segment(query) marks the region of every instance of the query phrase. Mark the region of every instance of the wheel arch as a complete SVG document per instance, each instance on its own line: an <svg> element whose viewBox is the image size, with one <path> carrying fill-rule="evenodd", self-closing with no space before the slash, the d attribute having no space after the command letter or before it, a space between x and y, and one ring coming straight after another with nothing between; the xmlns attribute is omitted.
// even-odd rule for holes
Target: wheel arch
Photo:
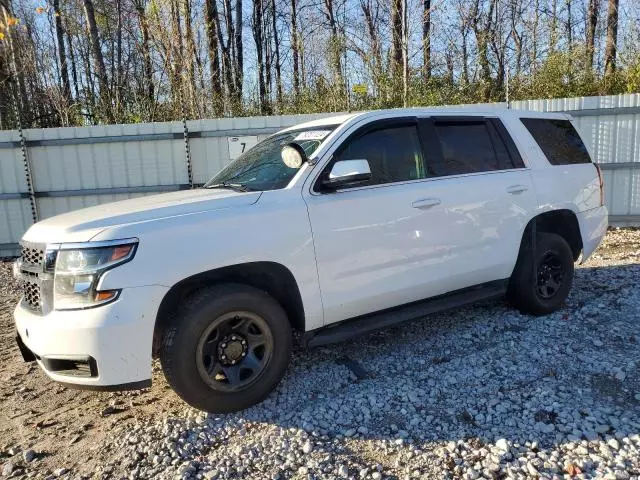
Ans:
<svg viewBox="0 0 640 480"><path fill-rule="evenodd" d="M579 223L576 213L567 208L547 211L539 214L532 218L525 227L522 237L520 251L534 238L533 233L538 232L555 233L564 238L570 246L573 256L574 261L577 261L583 249L583 241Z"/></svg>
<svg viewBox="0 0 640 480"><path fill-rule="evenodd" d="M175 317L181 302L195 291L213 285L224 283L238 283L252 286L264 291L270 295L282 306L286 313L292 329L304 332L305 328L305 319L304 308L299 288L294 276L287 267L278 262L252 262L227 266L198 273L182 280L172 286L162 299L156 317L153 336L153 356L157 355L165 328Z"/></svg>

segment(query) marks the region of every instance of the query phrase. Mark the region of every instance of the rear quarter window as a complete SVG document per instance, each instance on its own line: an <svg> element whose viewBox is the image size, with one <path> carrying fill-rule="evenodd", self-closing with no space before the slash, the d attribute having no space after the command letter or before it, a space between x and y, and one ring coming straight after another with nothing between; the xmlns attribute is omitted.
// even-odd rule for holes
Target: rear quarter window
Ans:
<svg viewBox="0 0 640 480"><path fill-rule="evenodd" d="M558 119L522 118L521 120L542 150L549 162L553 165L561 165L591 163L591 159L587 150L581 138L570 121Z"/></svg>

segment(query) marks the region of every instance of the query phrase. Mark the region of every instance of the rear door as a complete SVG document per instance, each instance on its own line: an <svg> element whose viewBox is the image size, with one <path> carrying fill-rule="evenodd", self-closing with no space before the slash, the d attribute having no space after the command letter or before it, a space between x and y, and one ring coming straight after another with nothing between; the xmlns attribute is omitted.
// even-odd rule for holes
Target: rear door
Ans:
<svg viewBox="0 0 640 480"><path fill-rule="evenodd" d="M429 197L438 198L446 215L441 224L432 227L446 230L450 258L449 263L454 290L496 280L505 279L510 276L516 261L522 234L531 214L538 206L530 173L507 131L499 118L450 116L423 118L421 131L427 150L425 161L427 176L430 180Z"/></svg>

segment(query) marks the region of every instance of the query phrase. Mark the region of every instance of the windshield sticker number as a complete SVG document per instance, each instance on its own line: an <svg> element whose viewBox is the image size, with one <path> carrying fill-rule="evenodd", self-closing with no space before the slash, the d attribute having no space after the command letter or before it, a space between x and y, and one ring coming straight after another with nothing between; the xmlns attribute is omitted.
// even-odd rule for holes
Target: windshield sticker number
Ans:
<svg viewBox="0 0 640 480"><path fill-rule="evenodd" d="M293 141L314 140L323 140L330 132L330 130L314 130L302 132L295 137Z"/></svg>

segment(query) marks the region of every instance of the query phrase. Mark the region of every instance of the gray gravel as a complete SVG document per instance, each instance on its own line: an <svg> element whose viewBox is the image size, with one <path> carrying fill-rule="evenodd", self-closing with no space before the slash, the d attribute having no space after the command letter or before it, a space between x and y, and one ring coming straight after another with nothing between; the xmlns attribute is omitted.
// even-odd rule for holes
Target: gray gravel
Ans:
<svg viewBox="0 0 640 480"><path fill-rule="evenodd" d="M639 247L623 258L597 256L577 272L575 285L566 307L555 314L537 318L518 313L502 302L485 303L380 332L336 347L297 352L282 384L264 403L238 414L221 416L209 415L187 408L180 414L142 424L132 430L116 431L109 452L109 471L129 472L130 478L389 478L460 477L466 479L512 477L638 478L640 474L640 270L640 232L624 231L618 235L631 235Z"/></svg>
<svg viewBox="0 0 640 480"><path fill-rule="evenodd" d="M20 290L16 282L14 282L12 274L12 264L8 259L4 258L0 258L0 296L5 297L16 295L20 295Z"/></svg>
<svg viewBox="0 0 640 480"><path fill-rule="evenodd" d="M465 478L640 478L640 231L620 230L610 233L605 249L577 271L574 287L565 308L544 318L522 315L502 302L490 302L434 316L332 347L296 351L284 381L266 401L243 412L230 415L210 415L188 408L144 421L133 427L116 425L109 440L95 447L103 461L95 474L102 477L211 479L224 478ZM616 241L627 246L618 250Z"/></svg>

